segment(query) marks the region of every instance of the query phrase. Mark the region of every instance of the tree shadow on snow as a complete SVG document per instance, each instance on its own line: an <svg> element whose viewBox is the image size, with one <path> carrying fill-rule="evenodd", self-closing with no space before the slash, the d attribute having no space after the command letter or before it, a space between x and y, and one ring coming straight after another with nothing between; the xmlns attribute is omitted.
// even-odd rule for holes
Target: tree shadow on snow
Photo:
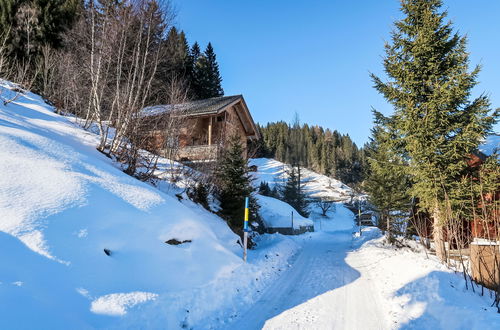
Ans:
<svg viewBox="0 0 500 330"><path fill-rule="evenodd" d="M410 320L400 325L402 329L500 329L500 319L495 309L489 306L489 300L465 288L464 280L458 274L438 271L434 271L405 285L396 292L395 296L402 301L401 313Z"/></svg>
<svg viewBox="0 0 500 330"><path fill-rule="evenodd" d="M349 284L360 277L360 273L345 262L347 255L352 249L352 232L348 231L338 231L322 237L315 237L312 241L307 243L303 249L293 262L291 267L274 282L251 308L239 315L235 322L228 324L228 329L261 329L267 321L284 312L300 305L316 297Z"/></svg>

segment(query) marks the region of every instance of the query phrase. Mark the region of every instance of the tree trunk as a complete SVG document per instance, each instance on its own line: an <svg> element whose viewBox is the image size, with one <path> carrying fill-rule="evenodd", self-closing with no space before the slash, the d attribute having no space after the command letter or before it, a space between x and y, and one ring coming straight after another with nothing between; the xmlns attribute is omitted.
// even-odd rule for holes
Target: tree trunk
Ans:
<svg viewBox="0 0 500 330"><path fill-rule="evenodd" d="M391 230L391 225L390 214L387 214L386 219L386 223L387 237L387 241L392 244L393 242L393 236Z"/></svg>
<svg viewBox="0 0 500 330"><path fill-rule="evenodd" d="M433 214L433 236L436 254L437 257L443 262L447 262L447 255L445 246L444 235L443 224L441 220L441 213L438 206L436 207Z"/></svg>

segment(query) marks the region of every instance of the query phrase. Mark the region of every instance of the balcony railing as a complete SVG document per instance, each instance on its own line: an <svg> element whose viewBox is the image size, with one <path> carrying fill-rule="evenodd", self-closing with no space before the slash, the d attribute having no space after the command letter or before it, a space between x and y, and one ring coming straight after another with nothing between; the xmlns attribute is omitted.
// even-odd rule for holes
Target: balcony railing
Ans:
<svg viewBox="0 0 500 330"><path fill-rule="evenodd" d="M185 159L186 160L211 160L216 159L217 154L219 150L219 145L198 145L196 146L188 146L180 148L178 154L178 158L181 160Z"/></svg>

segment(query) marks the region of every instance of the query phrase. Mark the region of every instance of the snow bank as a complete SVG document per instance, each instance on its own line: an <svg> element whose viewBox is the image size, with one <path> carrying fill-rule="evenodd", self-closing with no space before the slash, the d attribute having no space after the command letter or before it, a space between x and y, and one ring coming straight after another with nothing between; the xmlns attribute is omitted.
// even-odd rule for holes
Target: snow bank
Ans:
<svg viewBox="0 0 500 330"><path fill-rule="evenodd" d="M261 195L257 195L258 202L260 206L260 213L266 227L275 228L292 227L292 211L293 213L293 227L298 230L300 227L311 226L313 225L313 221L301 216L292 206L278 199Z"/></svg>
<svg viewBox="0 0 500 330"><path fill-rule="evenodd" d="M375 286L381 296L380 303L390 322L396 328L427 329L500 329L500 320L495 308L491 306L491 298L466 290L463 278L460 273L454 273L439 262L436 257L431 255L427 259L425 254L415 242L412 249L408 248L399 249L385 244L379 230L375 228L365 228L362 236L355 245L359 246L363 241L367 241L358 249L350 253L346 259L347 263L358 271Z"/></svg>

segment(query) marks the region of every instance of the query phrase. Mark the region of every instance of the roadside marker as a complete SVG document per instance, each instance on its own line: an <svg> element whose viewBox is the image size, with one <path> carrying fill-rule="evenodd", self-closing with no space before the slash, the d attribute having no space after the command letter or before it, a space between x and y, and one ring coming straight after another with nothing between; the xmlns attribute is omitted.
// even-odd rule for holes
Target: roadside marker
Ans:
<svg viewBox="0 0 500 330"><path fill-rule="evenodd" d="M249 230L248 228L249 208L249 197L246 197L245 200L245 204L244 223L243 229L244 231L244 246L243 259L246 263L247 259L247 250L248 234Z"/></svg>

